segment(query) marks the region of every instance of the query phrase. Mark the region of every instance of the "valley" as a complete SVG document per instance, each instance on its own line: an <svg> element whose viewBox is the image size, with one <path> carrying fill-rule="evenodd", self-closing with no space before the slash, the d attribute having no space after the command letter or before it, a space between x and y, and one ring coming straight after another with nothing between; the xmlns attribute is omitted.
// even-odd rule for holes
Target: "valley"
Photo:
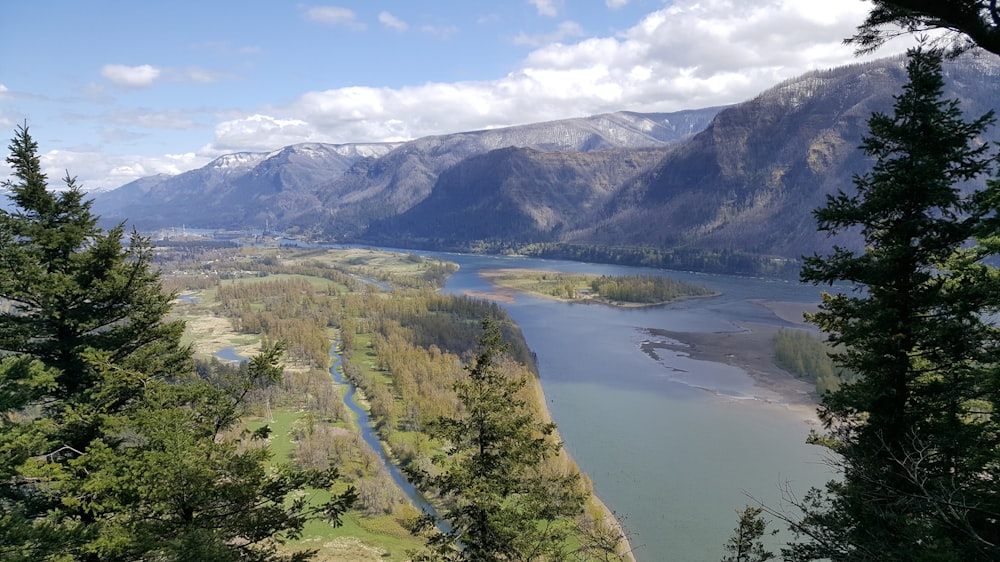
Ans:
<svg viewBox="0 0 1000 562"><path fill-rule="evenodd" d="M814 418L808 384L794 379L773 364L771 336L777 328L799 326L774 314L809 306L815 290L782 282L669 271L668 275L693 286L710 288L716 296L680 301L654 308L623 308L562 302L504 288L509 298L499 303L522 330L538 371L547 406L571 455L592 482L597 495L623 520L638 561L657 560L671 552L692 560L716 556L732 525L732 511L746 501L743 491L773 502L773 490L783 482L795 482L799 492L825 478L804 438ZM225 266L243 272L243 278L219 283L260 283L300 278L319 290L336 275L342 275L338 292L350 286L369 293L352 307L377 308L388 295L371 282L390 283L396 288L426 286L432 270L446 270L443 293L489 295L498 291L482 274L501 269L531 280L542 267L567 279L599 276L664 275L656 270L537 260L448 254L391 254L371 249L347 248L341 250L245 247L237 251L244 257ZM412 544L398 525L410 511L403 501L372 522L361 515L350 515L344 529L311 531L302 539L330 545L330 552L360 539L360 550L347 550L355 557L372 548L392 559ZM388 359L374 353L381 340L358 329L368 321L346 320L353 338L346 368L365 389L360 400L376 421L385 414L402 421L412 415L387 404L378 383L387 375L377 367ZM204 315L219 316L218 290L203 289L198 292L202 314L190 300L177 303L193 329L206 336ZM397 460L410 458L421 450L406 432L389 436L376 424L377 433ZM253 353L247 339L217 322L212 348L243 344L245 353ZM309 426L310 415L300 407L284 408L276 399L271 407L276 420L291 414L290 428ZM289 362L293 381L314 369L301 360ZM733 464L749 447L769 453ZM348 420L333 425L351 433L359 428ZM344 319L325 341L343 337ZM703 462L713 459L712 480L707 482ZM309 384L318 384L322 373L315 371ZM761 305L759 298L786 302ZM357 298L343 292L344 304ZM270 270L278 265L295 274ZM297 445L289 441L284 450L294 451ZM694 503L691 493L705 496ZM317 395L317 386L303 394Z"/></svg>
<svg viewBox="0 0 1000 562"><path fill-rule="evenodd" d="M346 515L343 527L336 528L319 521L309 522L301 538L289 542L287 548L317 548L321 561L404 560L421 547L421 539L410 534L405 525L430 506L402 476L399 467L427 464L437 446L421 429L437 415L446 415L453 406L449 386L477 319L488 316L505 317L494 305L461 297L436 297L426 291L440 285L457 266L447 261L367 249L300 249L269 247L209 247L188 243L160 247L159 263L171 272L163 277L166 286L185 291L175 305L175 317L187 322L185 340L194 345L201 370L217 371L235 368L218 359L235 351L242 357L251 357L269 342L282 341L285 348L285 378L281 386L258 390L246 424L251 431L270 425L273 437L270 442L274 463L291 463L302 468L336 465L347 484L359 491L359 506ZM595 496L588 503L581 520L590 533L611 533L618 523ZM536 378L525 395L543 419L549 418ZM520 361L533 365L515 326L509 327ZM573 460L562 455L546 470L575 471ZM574 540L580 556L595 560L599 553L589 552L586 535ZM391 335L375 325L403 321L411 335L390 327ZM631 560L624 542L619 553L603 553ZM412 316L418 309L429 306L435 311ZM415 375L421 369L433 369L434 374ZM317 354L325 344L330 355ZM315 492L318 502L329 494ZM390 319L402 309L406 316ZM415 347L403 341L424 342ZM419 383L419 395L410 386ZM589 478L580 483L589 490Z"/></svg>
<svg viewBox="0 0 1000 562"><path fill-rule="evenodd" d="M0 121L12 132L0 178L0 553L3 562L186 561L231 562L764 562L879 562L1000 560L1000 125L1000 10L996 0L867 0L820 4L804 0L449 3L158 3L103 7L56 0L55 6L12 2L2 17L10 59L0 82Z"/></svg>

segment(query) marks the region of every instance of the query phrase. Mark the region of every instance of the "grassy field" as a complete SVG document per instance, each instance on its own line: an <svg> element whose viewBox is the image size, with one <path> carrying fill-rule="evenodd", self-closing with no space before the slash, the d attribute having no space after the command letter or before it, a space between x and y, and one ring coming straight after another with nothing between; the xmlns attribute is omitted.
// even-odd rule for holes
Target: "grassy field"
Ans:
<svg viewBox="0 0 1000 562"><path fill-rule="evenodd" d="M343 526L335 527L325 521L313 520L306 524L301 538L287 543L283 549L289 551L315 548L319 552L313 560L321 562L401 561L409 559L406 551L418 549L421 545L399 524L403 519L416 515L416 510L397 509L397 513L376 517L364 517L356 511L349 512L343 519ZM291 454L294 450L293 429L296 425L307 423L307 412L288 409L276 409L273 413L273 421L260 418L247 420L248 429L254 430L267 423L272 430L269 446L273 454L273 462L284 463L291 461ZM331 493L321 490L310 490L311 499L317 504L328 500Z"/></svg>
<svg viewBox="0 0 1000 562"><path fill-rule="evenodd" d="M343 525L336 528L324 521L314 520L306 524L301 538L286 544L284 550L316 549L318 553L314 560L324 562L399 561L410 559L406 551L418 549L423 543L413 538L401 524L405 519L418 515L414 507L402 506L390 515L367 517L356 511L349 512L343 519ZM260 351L260 336L235 333L230 320L215 313L218 303L215 288L183 292L199 300L177 300L171 316L185 321L186 327L182 342L192 345L195 354L207 357L226 347L234 347L237 354L248 357ZM272 419L252 418L246 420L247 427L252 430L268 423L272 430L269 446L275 463L288 463L295 448L293 430L297 425L309 423L309 414L303 410L288 408L273 408ZM324 288L332 284L328 280L310 276L282 274L224 280L219 283L253 283L283 279L304 278L318 288ZM329 491L311 490L313 501L320 503L329 499ZM382 261L403 261L399 254L392 258L382 257ZM355 434L359 432L355 419L349 429ZM343 396L343 388L337 391Z"/></svg>

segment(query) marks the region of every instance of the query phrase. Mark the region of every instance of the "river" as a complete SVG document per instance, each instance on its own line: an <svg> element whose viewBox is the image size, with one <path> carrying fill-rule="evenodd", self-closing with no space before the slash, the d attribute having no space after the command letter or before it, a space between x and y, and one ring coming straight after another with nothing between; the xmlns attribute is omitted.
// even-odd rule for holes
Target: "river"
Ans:
<svg viewBox="0 0 1000 562"><path fill-rule="evenodd" d="M639 562L719 560L737 522L735 510L751 502L748 494L778 508L782 489L786 485L798 495L830 478L819 448L805 444L809 428L798 415L748 397L765 395L741 369L676 354L657 362L641 351L640 344L649 338L640 328L655 328L679 332L723 332L737 330L735 322L748 321L782 326L788 324L752 301L756 299L801 302L818 302L819 289L792 282L535 259L442 254L431 255L457 262L462 268L446 283L445 292L488 291L492 288L476 275L481 268L519 267L618 275L647 273L665 275L706 286L722 293L719 297L689 300L662 307L633 309L559 302L517 294L514 302L502 304L522 330L529 345L537 355L540 375L550 411L568 450L593 481L597 494L619 515L628 531Z"/></svg>

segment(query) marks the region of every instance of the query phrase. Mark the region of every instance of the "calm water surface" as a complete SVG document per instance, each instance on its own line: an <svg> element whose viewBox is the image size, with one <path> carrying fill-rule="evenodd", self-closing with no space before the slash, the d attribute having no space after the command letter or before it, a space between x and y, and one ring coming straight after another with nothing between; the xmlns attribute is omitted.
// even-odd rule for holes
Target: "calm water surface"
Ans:
<svg viewBox="0 0 1000 562"><path fill-rule="evenodd" d="M780 281L531 259L436 254L460 264L461 270L448 281L446 292L491 290L476 274L481 268L524 267L604 274L662 274L704 285L723 293L721 297L691 300L661 308L619 309L605 306L562 303L517 294L515 302L502 304L521 327L530 347L536 352L545 395L567 449L593 481L598 495L621 516L630 532L638 561L718 561L736 522L735 510L748 502L747 493L777 507L785 484L800 495L810 486L822 484L829 476L822 460L823 450L804 444L810 426L778 406L764 404L752 397L772 397L741 370L718 363L693 360L680 354L655 361L640 350L640 343L650 338L640 328L658 328L672 331L717 332L738 330L734 322L747 321L786 325L753 299L818 302L818 288Z"/></svg>

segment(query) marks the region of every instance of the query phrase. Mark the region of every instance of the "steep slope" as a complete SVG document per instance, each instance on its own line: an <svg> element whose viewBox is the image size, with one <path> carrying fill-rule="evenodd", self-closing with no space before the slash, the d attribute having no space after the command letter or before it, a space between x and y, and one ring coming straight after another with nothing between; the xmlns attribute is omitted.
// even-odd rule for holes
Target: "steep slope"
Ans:
<svg viewBox="0 0 1000 562"><path fill-rule="evenodd" d="M508 147L519 147L551 152L587 152L619 148L640 148L668 146L706 127L720 108L709 108L671 113L644 114L625 112L511 127L421 138L404 144L383 158L359 163L342 177L319 188L320 198L329 214L324 226L327 233L333 236L350 237L361 235L369 224L406 212L429 195L440 174L469 157Z"/></svg>
<svg viewBox="0 0 1000 562"><path fill-rule="evenodd" d="M569 230L597 219L624 181L648 169L662 158L662 149L609 150L594 152L543 152L533 149L509 147L470 157L442 172L429 196L406 212L371 225L364 238L373 242L392 243L403 240L410 244L438 247L457 247L469 240L488 240L520 243L557 240L567 235Z"/></svg>
<svg viewBox="0 0 1000 562"><path fill-rule="evenodd" d="M115 190L96 195L95 210L109 220L128 218L143 227L183 224L205 227L231 227L251 224L263 226L265 220L278 227L324 225L329 235L357 235L368 223L404 212L427 196L440 173L468 157L509 146L533 147L539 150L583 152L611 148L665 146L704 128L720 108L712 108L671 113L644 114L627 112L424 138L405 143L329 145L319 144L298 144L267 154L243 153L223 156L202 168L172 177L144 178Z"/></svg>
<svg viewBox="0 0 1000 562"><path fill-rule="evenodd" d="M438 176L421 172L420 166L392 168L411 172L400 180L424 184L438 177L427 197L407 211L390 201L385 207L385 219L373 222L358 239L387 244L474 249L479 241L488 241L492 247L537 242L686 249L745 253L795 258L828 247L832 241L817 233L812 211L824 203L827 194L854 189L850 178L870 167L858 149L872 111L888 111L905 80L904 59L899 57L808 74L778 85L747 102L721 110L705 130L672 147L626 152L607 151L553 155L527 150L498 150L453 164ZM948 97L960 99L967 114L977 116L1000 105L1000 65L992 58L967 57L947 63ZM1000 140L1000 130L993 128L987 140Z"/></svg>
<svg viewBox="0 0 1000 562"><path fill-rule="evenodd" d="M221 156L204 167L174 176L156 176L139 179L115 190L95 194L94 209L106 220L115 221L129 219L144 227L153 227L184 224L193 226L228 227L254 224L262 227L266 220L273 220L288 209L298 210L318 206L319 202L309 188L340 175L358 161L383 156L399 145L390 143L333 145L313 143L305 143L290 146L268 153L238 153Z"/></svg>
<svg viewBox="0 0 1000 562"><path fill-rule="evenodd" d="M817 232L811 211L824 203L826 195L841 189L852 192L852 175L865 172L872 166L857 149L867 131L867 120L873 111L891 111L892 99L906 80L902 57L808 74L774 87L754 99L722 111L708 128L668 154L658 166L632 181L613 202L608 218L577 239L595 243L642 244L738 250L795 257L829 246L830 241ZM1000 65L992 58L967 57L947 63L948 97L959 99L966 114L976 117L1000 105ZM986 140L998 141L1000 131L994 126Z"/></svg>
<svg viewBox="0 0 1000 562"><path fill-rule="evenodd" d="M147 178L98 197L98 213L133 217L141 226L182 224L211 227L270 224L277 228L298 227L324 233L329 240L371 242L397 246L472 248L487 240L492 246L538 242L701 250L795 258L828 247L832 241L816 233L812 211L839 189L852 191L851 177L871 167L857 149L872 111L888 111L905 80L903 56L813 73L780 84L749 101L734 106L668 114L617 113L576 119L430 137L394 145L296 145L268 154L230 154L201 169L171 178ZM995 57L965 57L946 63L947 96L959 99L970 117L1000 107L1000 64ZM1000 140L1000 129L993 127L984 141Z"/></svg>

